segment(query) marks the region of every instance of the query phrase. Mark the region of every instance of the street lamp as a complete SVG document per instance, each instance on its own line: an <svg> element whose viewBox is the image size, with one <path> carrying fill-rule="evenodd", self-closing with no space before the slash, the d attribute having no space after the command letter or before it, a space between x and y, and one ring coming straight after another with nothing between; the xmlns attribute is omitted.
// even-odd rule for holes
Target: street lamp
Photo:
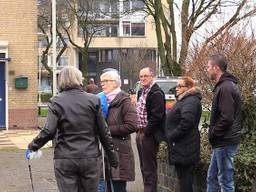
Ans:
<svg viewBox="0 0 256 192"><path fill-rule="evenodd" d="M56 67L56 0L52 0L52 69L53 77L52 81L53 85L52 83L52 87L53 91L52 89L53 96L55 96L57 92L57 84Z"/></svg>

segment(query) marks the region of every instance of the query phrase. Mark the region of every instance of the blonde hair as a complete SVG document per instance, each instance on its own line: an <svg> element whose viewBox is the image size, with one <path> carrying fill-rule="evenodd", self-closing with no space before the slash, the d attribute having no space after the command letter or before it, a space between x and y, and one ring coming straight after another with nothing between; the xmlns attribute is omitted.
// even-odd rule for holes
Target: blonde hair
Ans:
<svg viewBox="0 0 256 192"><path fill-rule="evenodd" d="M83 85L82 80L83 80L81 71L79 71L76 67L72 66L66 66L68 67L64 67L61 71L58 78L58 88L60 91L65 89L70 88L78 87Z"/></svg>
<svg viewBox="0 0 256 192"><path fill-rule="evenodd" d="M188 86L186 87L191 88L195 86L195 82L191 77L187 76L182 76L180 79L184 81L185 86Z"/></svg>
<svg viewBox="0 0 256 192"><path fill-rule="evenodd" d="M116 82L117 88L120 87L121 87L121 80L119 75L117 71L113 70L109 70L111 71L104 72L100 77L100 79L105 78L109 80L114 80Z"/></svg>

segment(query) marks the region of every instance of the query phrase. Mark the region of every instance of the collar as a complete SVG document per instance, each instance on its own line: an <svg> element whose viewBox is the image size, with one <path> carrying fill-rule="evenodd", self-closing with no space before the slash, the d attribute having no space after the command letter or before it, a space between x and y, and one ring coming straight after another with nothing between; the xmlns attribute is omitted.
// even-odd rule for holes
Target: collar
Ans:
<svg viewBox="0 0 256 192"><path fill-rule="evenodd" d="M146 93L144 92L148 93L151 89L154 84L154 81L152 84L151 83L149 87L143 87L142 89L142 93Z"/></svg>
<svg viewBox="0 0 256 192"><path fill-rule="evenodd" d="M115 89L111 92L107 94L106 94L108 102L109 103L111 103L118 93L122 92L121 91L120 87L119 87Z"/></svg>
<svg viewBox="0 0 256 192"><path fill-rule="evenodd" d="M183 99L184 98L189 95L193 95L197 93L201 93L201 89L198 87L193 87L189 89L183 93L178 96L177 99L179 101Z"/></svg>

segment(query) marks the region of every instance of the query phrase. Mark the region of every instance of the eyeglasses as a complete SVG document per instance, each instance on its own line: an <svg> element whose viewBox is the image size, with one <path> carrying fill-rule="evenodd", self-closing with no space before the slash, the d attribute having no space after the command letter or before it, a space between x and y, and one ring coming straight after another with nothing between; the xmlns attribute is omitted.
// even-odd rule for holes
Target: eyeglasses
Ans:
<svg viewBox="0 0 256 192"><path fill-rule="evenodd" d="M100 84L104 84L112 81L116 81L114 80L102 80L101 82L100 80Z"/></svg>
<svg viewBox="0 0 256 192"><path fill-rule="evenodd" d="M183 85L176 85L176 88L188 87L187 86Z"/></svg>
<svg viewBox="0 0 256 192"><path fill-rule="evenodd" d="M139 76L140 80L142 78L147 78L153 76L151 75L141 75Z"/></svg>

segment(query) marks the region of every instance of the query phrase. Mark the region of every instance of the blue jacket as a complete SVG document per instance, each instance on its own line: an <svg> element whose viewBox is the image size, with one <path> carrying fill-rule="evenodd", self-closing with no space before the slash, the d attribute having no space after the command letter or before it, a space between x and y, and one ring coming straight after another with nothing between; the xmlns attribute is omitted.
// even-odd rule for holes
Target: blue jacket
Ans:
<svg viewBox="0 0 256 192"><path fill-rule="evenodd" d="M105 118L106 119L108 115L108 109L107 96L103 93L105 92L101 92L96 95L100 98L101 103L101 107L103 114Z"/></svg>

